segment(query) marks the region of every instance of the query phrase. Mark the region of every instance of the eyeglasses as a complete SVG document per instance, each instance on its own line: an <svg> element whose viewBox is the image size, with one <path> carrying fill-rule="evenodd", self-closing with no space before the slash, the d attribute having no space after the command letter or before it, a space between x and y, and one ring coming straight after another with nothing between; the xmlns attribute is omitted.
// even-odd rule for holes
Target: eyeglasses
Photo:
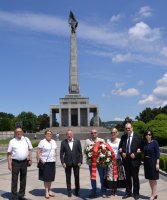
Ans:
<svg viewBox="0 0 167 200"><path fill-rule="evenodd" d="M111 134L116 134L118 132L111 132Z"/></svg>
<svg viewBox="0 0 167 200"><path fill-rule="evenodd" d="M130 130L132 128L125 128L126 130Z"/></svg>
<svg viewBox="0 0 167 200"><path fill-rule="evenodd" d="M91 132L91 134L96 134L98 132Z"/></svg>
<svg viewBox="0 0 167 200"><path fill-rule="evenodd" d="M148 133L147 135L146 133L146 137L148 134L148 136L152 136L152 134Z"/></svg>

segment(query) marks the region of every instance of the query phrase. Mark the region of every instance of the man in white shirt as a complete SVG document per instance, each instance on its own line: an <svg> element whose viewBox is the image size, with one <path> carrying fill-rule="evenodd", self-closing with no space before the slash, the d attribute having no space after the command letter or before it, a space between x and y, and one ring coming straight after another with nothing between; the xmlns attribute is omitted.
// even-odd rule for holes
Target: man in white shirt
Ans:
<svg viewBox="0 0 167 200"><path fill-rule="evenodd" d="M92 129L91 133L91 137L90 139L86 139L85 143L85 147L89 145L94 144L97 142L103 142L105 143L104 139L97 137L98 135L98 133L96 129ZM104 170L101 166L97 165L97 170L99 174L101 186L101 194L104 199L106 196L106 188L104 186ZM92 188L91 193L89 196L91 198L96 198L97 196L97 185L96 180L92 180L91 178L91 184ZM89 165L90 175L91 177L92 175L92 165Z"/></svg>
<svg viewBox="0 0 167 200"><path fill-rule="evenodd" d="M14 200L18 199L21 200L26 200L25 195L26 182L27 172L27 165L31 166L32 164L32 155L31 151L33 147L29 139L29 138L23 136L23 132L21 128L16 128L15 132L15 136L14 138L10 140L7 153L8 164L8 168L12 173L12 182L11 186L12 198ZM18 178L20 172L20 187L19 192L17 197L17 190Z"/></svg>

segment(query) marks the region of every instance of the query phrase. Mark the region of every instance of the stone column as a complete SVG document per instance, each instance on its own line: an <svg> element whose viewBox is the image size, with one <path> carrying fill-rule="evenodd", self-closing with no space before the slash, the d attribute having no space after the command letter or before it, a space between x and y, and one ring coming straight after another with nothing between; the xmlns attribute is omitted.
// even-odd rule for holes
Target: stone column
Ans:
<svg viewBox="0 0 167 200"><path fill-rule="evenodd" d="M94 118L95 120L94 123L95 121L95 126L98 126L99 128L99 109L97 107L96 110L94 114Z"/></svg>
<svg viewBox="0 0 167 200"><path fill-rule="evenodd" d="M78 126L81 126L80 115L80 108L78 108Z"/></svg>
<svg viewBox="0 0 167 200"><path fill-rule="evenodd" d="M59 108L59 127L63 126L62 125L62 121L61 108Z"/></svg>
<svg viewBox="0 0 167 200"><path fill-rule="evenodd" d="M52 127L52 108L50 108L50 127Z"/></svg>
<svg viewBox="0 0 167 200"><path fill-rule="evenodd" d="M68 108L68 126L71 126L71 108Z"/></svg>
<svg viewBox="0 0 167 200"><path fill-rule="evenodd" d="M76 32L71 32L70 49L70 68L69 85L69 94L79 94L79 90L78 75L78 63L77 56L78 58L77 49L77 41Z"/></svg>
<svg viewBox="0 0 167 200"><path fill-rule="evenodd" d="M89 114L90 110L91 109L87 108L87 126L90 126L90 119Z"/></svg>

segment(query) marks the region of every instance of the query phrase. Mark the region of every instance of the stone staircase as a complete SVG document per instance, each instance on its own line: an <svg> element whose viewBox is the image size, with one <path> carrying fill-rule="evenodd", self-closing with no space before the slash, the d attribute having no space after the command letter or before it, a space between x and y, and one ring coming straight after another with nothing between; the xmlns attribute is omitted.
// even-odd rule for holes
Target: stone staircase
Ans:
<svg viewBox="0 0 167 200"><path fill-rule="evenodd" d="M106 139L110 138L110 130L103 127L96 127L90 126L92 127L53 127L41 130L41 131L35 134L27 134L27 136L31 138L35 136L36 134L37 139L40 139L44 137L44 132L49 129L50 130L53 132L53 138L56 139L57 139L56 135L58 132L59 136L58 140L62 140L66 138L66 133L68 129L72 129L74 133L75 138L82 140L84 140L88 138L90 138L90 134L91 130L95 128L98 132L98 137L100 137Z"/></svg>

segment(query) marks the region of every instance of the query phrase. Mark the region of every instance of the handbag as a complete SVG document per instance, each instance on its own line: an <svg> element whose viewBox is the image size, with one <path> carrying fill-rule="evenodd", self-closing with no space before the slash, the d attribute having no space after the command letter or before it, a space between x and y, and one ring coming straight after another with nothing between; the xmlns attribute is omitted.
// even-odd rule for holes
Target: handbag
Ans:
<svg viewBox="0 0 167 200"><path fill-rule="evenodd" d="M45 163L43 163L40 159L37 165L37 168L41 169L42 170L43 170Z"/></svg>

